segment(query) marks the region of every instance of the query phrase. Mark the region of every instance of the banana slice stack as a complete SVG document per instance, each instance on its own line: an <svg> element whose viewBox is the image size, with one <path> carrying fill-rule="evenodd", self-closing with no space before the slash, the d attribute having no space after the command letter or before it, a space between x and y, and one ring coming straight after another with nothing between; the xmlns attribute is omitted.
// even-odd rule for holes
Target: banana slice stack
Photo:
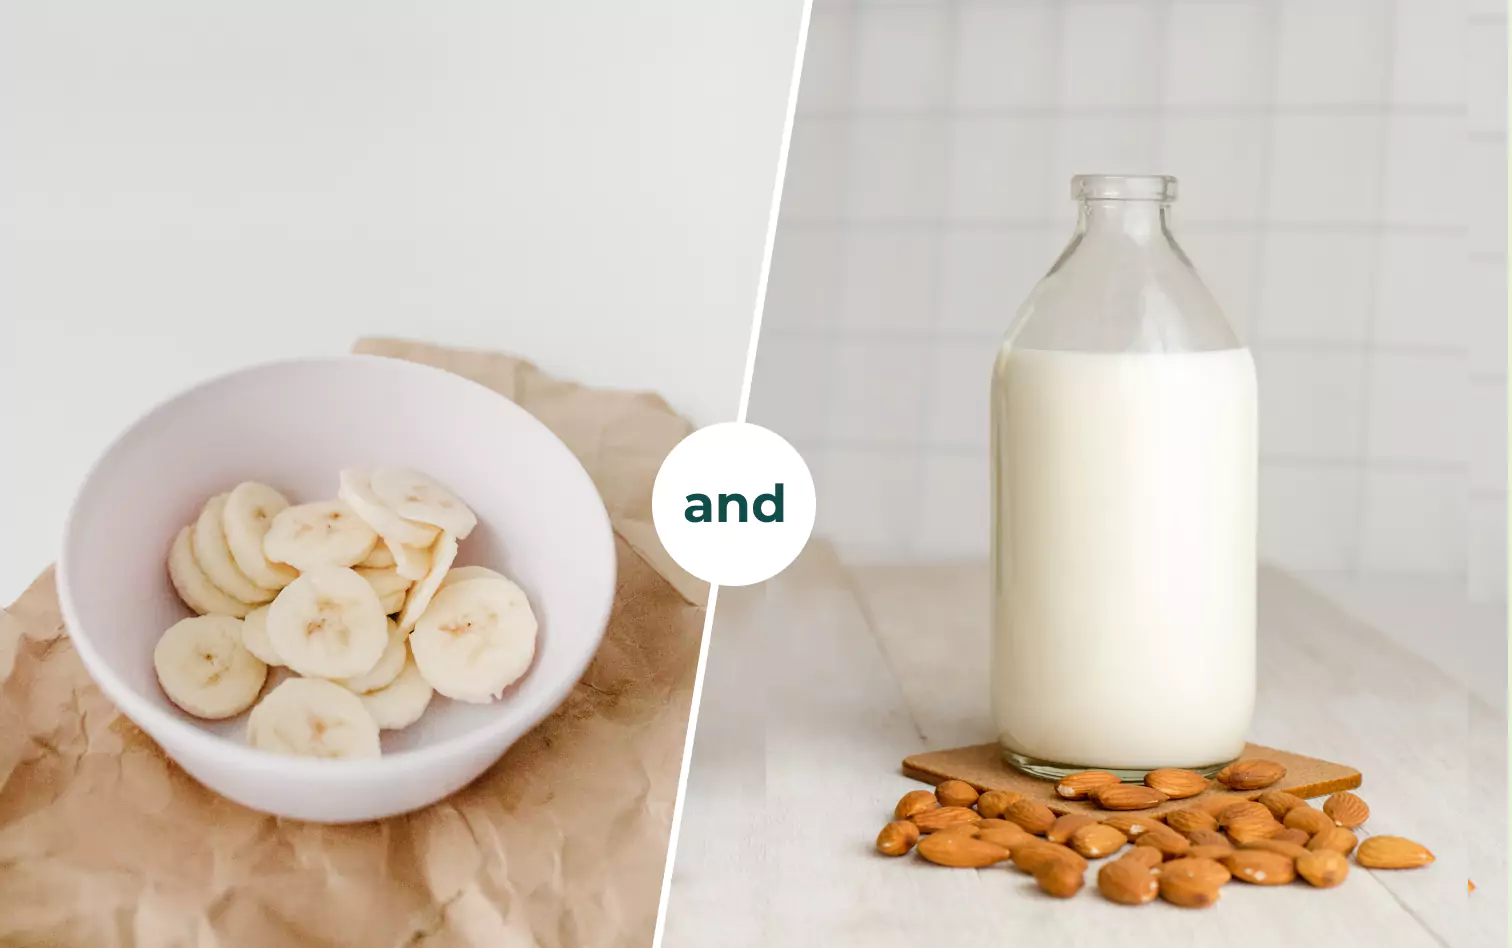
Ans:
<svg viewBox="0 0 1512 948"><path fill-rule="evenodd" d="M341 470L337 500L295 505L270 486L250 481L208 499L196 520L175 535L167 560L169 576L180 598L196 615L165 630L154 651L154 667L166 695L185 712L206 719L228 719L249 709L247 736L252 747L295 755L334 758L379 757L379 730L404 728L421 718L436 692L455 701L491 703L527 671L534 658L538 624L524 591L507 577L481 566L454 566L460 541L476 527L476 516L459 497L428 475L405 468ZM295 674L262 695L271 667L285 667Z"/></svg>

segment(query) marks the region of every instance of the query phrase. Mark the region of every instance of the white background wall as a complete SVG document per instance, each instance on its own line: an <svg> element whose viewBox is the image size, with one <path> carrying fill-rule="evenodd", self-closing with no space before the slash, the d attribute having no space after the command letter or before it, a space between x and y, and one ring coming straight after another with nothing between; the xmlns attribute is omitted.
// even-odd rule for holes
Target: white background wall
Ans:
<svg viewBox="0 0 1512 948"><path fill-rule="evenodd" d="M1170 172L1182 179L1176 233L1258 359L1261 390L1261 549L1264 559L1337 585L1418 583L1498 604L1506 595L1506 8L1494 0L1122 0L993 0L866 2L817 1L811 30L749 418L788 435L811 462L819 487L820 527L855 561L985 555L988 534L987 391L992 357L1015 309L1064 244L1075 219L1067 182L1076 171Z"/></svg>
<svg viewBox="0 0 1512 948"><path fill-rule="evenodd" d="M801 17L803 0L526 3L200 4L184 1L47 4L0 0L0 491L0 601L6 602L50 560L77 480L105 442L151 404L200 379L255 360L347 350L359 334L387 334L512 351L562 376L597 385L655 389L702 424L736 416Z"/></svg>

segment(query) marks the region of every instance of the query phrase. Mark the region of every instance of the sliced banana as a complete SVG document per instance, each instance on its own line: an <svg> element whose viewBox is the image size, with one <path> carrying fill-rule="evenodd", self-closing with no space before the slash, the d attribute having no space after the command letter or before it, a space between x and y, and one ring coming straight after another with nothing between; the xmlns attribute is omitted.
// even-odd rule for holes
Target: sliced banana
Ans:
<svg viewBox="0 0 1512 948"><path fill-rule="evenodd" d="M264 539L264 553L270 560L289 565L303 573L330 567L352 567L367 557L377 542L377 534L347 505L339 500L287 507L275 516Z"/></svg>
<svg viewBox="0 0 1512 948"><path fill-rule="evenodd" d="M401 612L407 592L412 585L411 581L399 575L393 568L373 569L357 567L356 572L368 581L380 598L380 604L386 616Z"/></svg>
<svg viewBox="0 0 1512 948"><path fill-rule="evenodd" d="M411 632L431 601L455 559L458 551L457 539L444 531L431 549L431 564L428 573L410 589L399 619L400 631L406 634Z"/></svg>
<svg viewBox="0 0 1512 948"><path fill-rule="evenodd" d="M454 567L449 570L439 586L438 591L456 583L478 578L506 578L500 573L486 567L475 565Z"/></svg>
<svg viewBox="0 0 1512 948"><path fill-rule="evenodd" d="M538 624L524 591L508 579L487 577L458 582L436 593L410 636L410 645L423 677L441 694L460 701L485 703L498 698L504 690L525 673L533 660Z"/></svg>
<svg viewBox="0 0 1512 948"><path fill-rule="evenodd" d="M432 557L430 549L412 547L399 544L392 544L384 541L395 561L395 568L399 575L411 581L418 581L424 578L429 571Z"/></svg>
<svg viewBox="0 0 1512 948"><path fill-rule="evenodd" d="M249 714L247 737L251 746L272 752L322 758L370 758L380 756L379 728L358 695L335 683L315 678L292 678L278 685Z"/></svg>
<svg viewBox="0 0 1512 948"><path fill-rule="evenodd" d="M284 665L273 646L267 632L267 615L269 607L265 605L252 609L243 620L241 631L243 643L249 652L269 666L280 667Z"/></svg>
<svg viewBox="0 0 1512 948"><path fill-rule="evenodd" d="M338 683L352 691L360 694L380 689L392 683L402 670L408 653L407 636L399 632L397 624L389 618L387 628L389 637L384 651L373 668L364 674L340 680Z"/></svg>
<svg viewBox="0 0 1512 948"><path fill-rule="evenodd" d="M420 673L415 661L405 649L406 659L401 671L394 681L385 687L359 696L363 704L381 729L399 729L415 722L423 715L433 695L433 689Z"/></svg>
<svg viewBox="0 0 1512 948"><path fill-rule="evenodd" d="M363 568L372 568L379 569L395 567L396 562L385 541L383 541L380 534L380 541L374 546L373 551L357 566Z"/></svg>
<svg viewBox="0 0 1512 948"><path fill-rule="evenodd" d="M340 679L364 674L375 666L388 643L387 619L382 610L378 594L364 578L350 568L331 567L305 572L282 591L270 606L266 619L268 636L277 654L298 674Z"/></svg>
<svg viewBox="0 0 1512 948"><path fill-rule="evenodd" d="M410 520L433 525L461 539L466 538L477 524L476 517L464 502L446 487L427 475L415 470L403 468L376 468L370 474L371 490L382 504L400 516Z"/></svg>
<svg viewBox="0 0 1512 948"><path fill-rule="evenodd" d="M290 505L287 499L271 486L255 482L244 482L232 490L226 500L223 517L223 531L237 568L251 581L261 587L278 591L298 576L297 571L289 566L268 560L263 549L264 538L275 516Z"/></svg>
<svg viewBox="0 0 1512 948"><path fill-rule="evenodd" d="M185 604L200 615L217 614L241 618L251 609L251 605L235 598L214 585L197 564L191 539L192 529L186 526L175 537L168 556L168 570L172 584Z"/></svg>
<svg viewBox="0 0 1512 948"><path fill-rule="evenodd" d="M419 548L430 547L439 536L439 529L431 525L408 520L386 507L373 492L367 471L350 468L341 471L338 497L349 505L370 527L387 541Z"/></svg>
<svg viewBox="0 0 1512 948"><path fill-rule="evenodd" d="M179 621L163 633L153 652L154 667L163 690L174 704L191 714L204 719L221 719L233 716L252 706L263 686L268 668L242 645L242 621L226 615L206 615Z"/></svg>
<svg viewBox="0 0 1512 948"><path fill-rule="evenodd" d="M229 494L221 494L213 497L206 503L195 523L192 547L197 563L213 584L239 600L253 604L271 602L278 589L261 587L239 569L233 557L223 525Z"/></svg>

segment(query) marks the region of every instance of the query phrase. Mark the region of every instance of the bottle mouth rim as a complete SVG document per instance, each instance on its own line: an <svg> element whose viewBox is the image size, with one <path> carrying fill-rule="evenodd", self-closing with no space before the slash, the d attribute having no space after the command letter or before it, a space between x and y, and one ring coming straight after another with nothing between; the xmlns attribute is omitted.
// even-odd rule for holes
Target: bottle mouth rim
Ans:
<svg viewBox="0 0 1512 948"><path fill-rule="evenodd" d="M1071 197L1078 201L1154 201L1169 203L1176 200L1178 189L1177 178L1165 175L1078 174L1071 178Z"/></svg>

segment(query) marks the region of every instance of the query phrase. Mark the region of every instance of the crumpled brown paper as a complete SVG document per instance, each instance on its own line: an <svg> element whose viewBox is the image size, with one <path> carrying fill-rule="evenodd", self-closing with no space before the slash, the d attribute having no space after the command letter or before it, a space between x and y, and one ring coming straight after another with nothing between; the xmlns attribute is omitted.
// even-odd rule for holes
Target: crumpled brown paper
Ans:
<svg viewBox="0 0 1512 948"><path fill-rule="evenodd" d="M449 799L411 815L353 826L324 826L270 818L218 797L182 772L93 686L64 632L50 569L0 616L0 945L229 947L234 946L643 946L651 942L697 662L707 587L672 564L657 541L650 519L650 488L662 458L692 428L656 396L591 389L553 379L514 357L388 340L363 340L356 351L425 362L472 378L510 397L550 426L581 459L605 499L617 536L619 587L606 638L585 675L562 706L473 784Z"/></svg>

